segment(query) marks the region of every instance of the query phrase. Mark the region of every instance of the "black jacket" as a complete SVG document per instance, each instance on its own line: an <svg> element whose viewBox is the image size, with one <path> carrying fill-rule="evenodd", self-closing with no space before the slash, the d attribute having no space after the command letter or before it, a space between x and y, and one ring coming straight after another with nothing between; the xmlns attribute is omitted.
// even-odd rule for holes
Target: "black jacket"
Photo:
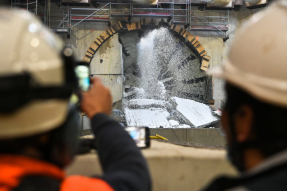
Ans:
<svg viewBox="0 0 287 191"><path fill-rule="evenodd" d="M257 167L248 172L244 173L237 177L233 177L223 176L216 179L208 186L201 191L287 191L287 151L283 152L278 154L268 159L262 163Z"/></svg>
<svg viewBox="0 0 287 191"><path fill-rule="evenodd" d="M98 114L91 119L92 130L96 138L96 145L101 165L104 173L102 177L98 177L106 182L116 191L151 191L151 181L147 164L140 151L135 144L134 140L131 137L120 124L112 120L104 114ZM34 175L32 176L28 176L22 177L19 186L13 189L15 191L59 191L62 182L51 177Z"/></svg>

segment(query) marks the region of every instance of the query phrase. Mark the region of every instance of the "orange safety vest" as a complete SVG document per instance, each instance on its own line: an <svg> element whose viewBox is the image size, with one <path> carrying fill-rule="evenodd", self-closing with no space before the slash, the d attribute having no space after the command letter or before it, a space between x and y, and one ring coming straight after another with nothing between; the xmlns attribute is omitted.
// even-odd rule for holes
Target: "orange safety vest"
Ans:
<svg viewBox="0 0 287 191"><path fill-rule="evenodd" d="M108 183L101 179L97 178L91 178L83 176L78 175L70 176L65 178L65 174L63 170L56 166L52 164L46 162L23 156L15 155L0 155L0 191L9 191L15 188L21 183L21 179L26 176L33 175L38 175L45 176L57 179L62 181L60 187L60 191L77 191L81 190L90 191L115 191Z"/></svg>

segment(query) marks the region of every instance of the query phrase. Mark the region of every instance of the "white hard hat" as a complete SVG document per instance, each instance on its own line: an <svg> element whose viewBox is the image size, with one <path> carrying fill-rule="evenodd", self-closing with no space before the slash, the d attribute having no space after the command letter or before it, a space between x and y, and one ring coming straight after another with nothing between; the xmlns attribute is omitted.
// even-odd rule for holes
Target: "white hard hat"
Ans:
<svg viewBox="0 0 287 191"><path fill-rule="evenodd" d="M225 63L223 63L220 67L212 69L209 73L216 77L219 77L234 85L239 87L260 100L272 104L284 107L287 107L287 26L287 2L283 1L279 1L274 3L264 10L254 15L241 27L236 36L231 47Z"/></svg>
<svg viewBox="0 0 287 191"><path fill-rule="evenodd" d="M28 73L33 80L32 84L36 87L59 87L65 85L65 73L63 61L61 57L61 52L63 49L63 45L62 41L52 34L49 30L45 28L37 18L31 14L25 11L16 10L12 11L10 10L0 9L0 59L0 84L2 79L0 86L5 86L5 77L15 76ZM21 107L11 113L0 113L0 138L13 138L33 135L48 131L59 126L65 121L68 110L68 99L37 99L32 99Z"/></svg>

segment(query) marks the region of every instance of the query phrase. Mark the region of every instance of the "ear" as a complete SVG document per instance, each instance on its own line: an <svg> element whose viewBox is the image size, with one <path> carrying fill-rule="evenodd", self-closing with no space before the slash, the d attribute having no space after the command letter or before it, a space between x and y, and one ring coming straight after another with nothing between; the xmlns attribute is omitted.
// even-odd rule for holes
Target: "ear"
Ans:
<svg viewBox="0 0 287 191"><path fill-rule="evenodd" d="M252 125L254 114L252 109L249 105L243 104L245 105L241 106L234 116L235 130L236 128L237 137L237 141L240 142L244 142L248 140L252 139Z"/></svg>

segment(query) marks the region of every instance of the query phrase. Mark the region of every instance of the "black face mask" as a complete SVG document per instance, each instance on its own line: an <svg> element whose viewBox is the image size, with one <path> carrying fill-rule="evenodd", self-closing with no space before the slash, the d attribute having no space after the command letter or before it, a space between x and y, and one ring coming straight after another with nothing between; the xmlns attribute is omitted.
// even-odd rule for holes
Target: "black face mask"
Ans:
<svg viewBox="0 0 287 191"><path fill-rule="evenodd" d="M230 121L230 126L231 138L232 142L231 143L227 145L227 157L230 162L236 167L239 172L242 172L246 170L245 168L245 164L244 155L243 157L244 151L248 148L258 148L260 145L260 143L256 141L247 141L242 143L238 143L236 139L236 136L237 134L235 130L235 126L233 120L231 123Z"/></svg>
<svg viewBox="0 0 287 191"><path fill-rule="evenodd" d="M245 170L244 165L243 151L244 151L240 145L241 144L235 143L234 143L227 146L227 157L230 162L236 167L239 172L243 172Z"/></svg>
<svg viewBox="0 0 287 191"><path fill-rule="evenodd" d="M230 162L236 167L239 172L243 172L245 169L243 153L244 153L244 149L243 144L237 142L236 136L237 138L237 133L235 129L235 124L231 116L229 119L229 124L231 140L231 143L227 145L227 157Z"/></svg>

